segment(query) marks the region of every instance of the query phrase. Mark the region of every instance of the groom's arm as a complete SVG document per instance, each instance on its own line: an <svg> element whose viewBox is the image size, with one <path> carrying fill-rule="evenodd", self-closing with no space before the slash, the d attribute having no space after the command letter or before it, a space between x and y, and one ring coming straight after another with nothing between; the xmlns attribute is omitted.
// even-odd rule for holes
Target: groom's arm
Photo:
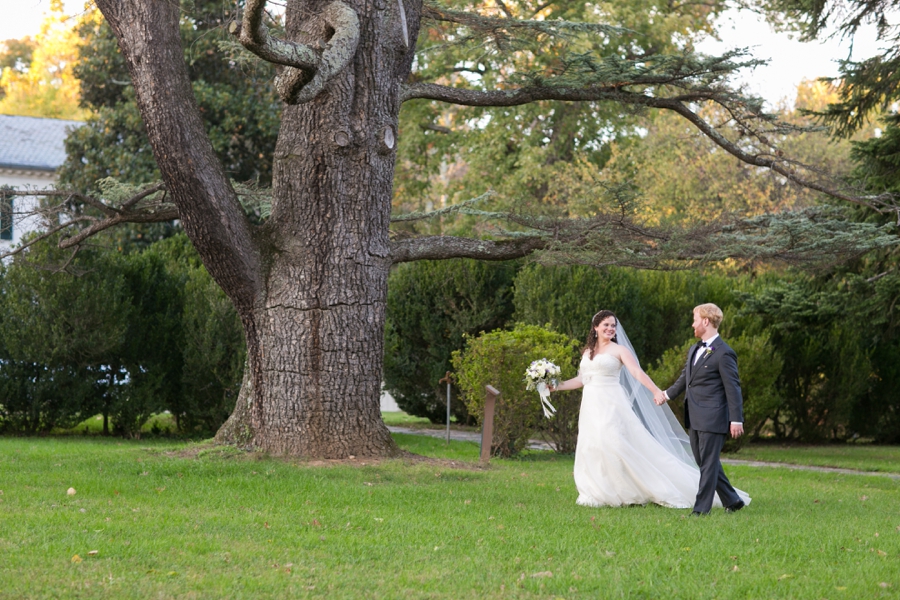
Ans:
<svg viewBox="0 0 900 600"><path fill-rule="evenodd" d="M729 418L733 430L735 425L741 428L743 421L743 404L742 393L738 371L736 354L729 347L719 361L719 371L724 388L729 412Z"/></svg>
<svg viewBox="0 0 900 600"><path fill-rule="evenodd" d="M686 388L686 376L687 366L686 364L677 380L668 388L663 392L667 400L671 400L684 392Z"/></svg>

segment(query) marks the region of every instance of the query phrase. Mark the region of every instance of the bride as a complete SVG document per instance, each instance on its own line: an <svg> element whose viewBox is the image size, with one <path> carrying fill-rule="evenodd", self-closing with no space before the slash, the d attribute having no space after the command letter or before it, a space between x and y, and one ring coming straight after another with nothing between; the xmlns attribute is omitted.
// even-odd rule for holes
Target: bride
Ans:
<svg viewBox="0 0 900 600"><path fill-rule="evenodd" d="M579 419L579 430L575 455L574 478L579 495L576 504L591 506L617 506L653 503L672 508L689 508L693 506L699 487L700 471L692 455L688 437L667 405L657 406L652 399L659 389L641 368L623 330L612 312L604 309L594 316L580 365L579 375L550 390L557 391L584 388ZM742 500L749 505L750 497L737 489ZM714 506L722 506L717 496Z"/></svg>

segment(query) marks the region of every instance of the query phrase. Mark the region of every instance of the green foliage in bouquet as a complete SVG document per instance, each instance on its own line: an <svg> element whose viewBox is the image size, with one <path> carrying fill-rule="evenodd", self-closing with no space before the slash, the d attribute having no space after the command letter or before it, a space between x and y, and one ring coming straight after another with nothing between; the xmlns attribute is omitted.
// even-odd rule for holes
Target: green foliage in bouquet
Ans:
<svg viewBox="0 0 900 600"><path fill-rule="evenodd" d="M730 438L726 445L726 451L734 451L753 438L757 437L768 419L774 416L782 402L776 383L783 367L783 359L772 345L768 331L757 335L746 334L726 340L738 356L738 366L744 404L744 425L745 435L735 440ZM686 365L687 351L697 340L690 340L681 345L667 350L662 357L647 373L655 383L664 389L673 383ZM669 403L680 422L684 421L683 394Z"/></svg>
<svg viewBox="0 0 900 600"><path fill-rule="evenodd" d="M498 330L475 337L467 336L465 349L453 352L452 362L458 385L470 414L482 421L484 412L485 385L491 384L502 393L496 403L491 455L506 457L519 453L525 446L530 435L544 419L538 393L525 390L524 373L532 361L539 358L545 358L561 367L561 380L573 377L576 371L575 363L579 355L580 341L538 326L518 324L512 331ZM577 411L567 410L553 418L577 419ZM550 397L555 404L563 399L559 393Z"/></svg>

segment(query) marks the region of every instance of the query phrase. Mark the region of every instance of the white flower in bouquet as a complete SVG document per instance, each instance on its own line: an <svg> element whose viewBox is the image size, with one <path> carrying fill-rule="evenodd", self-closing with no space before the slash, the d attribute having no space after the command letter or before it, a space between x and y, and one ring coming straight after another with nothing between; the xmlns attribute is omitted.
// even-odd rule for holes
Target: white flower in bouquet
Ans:
<svg viewBox="0 0 900 600"><path fill-rule="evenodd" d="M549 386L551 385L555 387L558 383L558 379L561 373L561 369L555 364L545 358L543 358L532 362L525 372L525 380L527 390L537 390L539 394L545 417L550 418L555 414L556 410L549 401Z"/></svg>

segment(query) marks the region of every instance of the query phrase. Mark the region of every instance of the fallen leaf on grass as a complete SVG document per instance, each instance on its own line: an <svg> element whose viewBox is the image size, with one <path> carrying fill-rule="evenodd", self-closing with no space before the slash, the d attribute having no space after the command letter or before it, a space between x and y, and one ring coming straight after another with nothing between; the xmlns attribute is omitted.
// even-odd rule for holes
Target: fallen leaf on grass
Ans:
<svg viewBox="0 0 900 600"><path fill-rule="evenodd" d="M84 560L78 555L76 554L72 557L71 562L76 564L79 563L80 563Z"/></svg>
<svg viewBox="0 0 900 600"><path fill-rule="evenodd" d="M877 550L878 555L881 556L887 556L887 553L881 550Z"/></svg>
<svg viewBox="0 0 900 600"><path fill-rule="evenodd" d="M891 584L885 582L881 582L880 584L879 582L879 586L883 588L887 588L891 587Z"/></svg>
<svg viewBox="0 0 900 600"><path fill-rule="evenodd" d="M76 492L75 488L71 487L67 489L67 495L72 496L76 494Z"/></svg>
<svg viewBox="0 0 900 600"><path fill-rule="evenodd" d="M550 571L541 571L543 572L538 572L531 575L532 578L547 577L552 577L553 573Z"/></svg>
<svg viewBox="0 0 900 600"><path fill-rule="evenodd" d="M313 519L313 520L310 524L310 525L318 527L321 526L321 522L317 519Z"/></svg>
<svg viewBox="0 0 900 600"><path fill-rule="evenodd" d="M845 586L836 586L835 589L839 591L846 591L847 587Z"/></svg>
<svg viewBox="0 0 900 600"><path fill-rule="evenodd" d="M87 553L88 556L97 556L99 553L99 551L97 550L92 550Z"/></svg>
<svg viewBox="0 0 900 600"><path fill-rule="evenodd" d="M734 565L731 570L733 572L738 572L740 570L738 566L736 565Z"/></svg>
<svg viewBox="0 0 900 600"><path fill-rule="evenodd" d="M864 495L860 497L861 502L862 501L865 501L869 499L868 496Z"/></svg>
<svg viewBox="0 0 900 600"><path fill-rule="evenodd" d="M783 580L788 579L793 577L793 575L791 574L784 574L779 577L778 576L778 580Z"/></svg>
<svg viewBox="0 0 900 600"><path fill-rule="evenodd" d="M164 486L162 487L155 488L158 493L165 491L166 487Z"/></svg>

